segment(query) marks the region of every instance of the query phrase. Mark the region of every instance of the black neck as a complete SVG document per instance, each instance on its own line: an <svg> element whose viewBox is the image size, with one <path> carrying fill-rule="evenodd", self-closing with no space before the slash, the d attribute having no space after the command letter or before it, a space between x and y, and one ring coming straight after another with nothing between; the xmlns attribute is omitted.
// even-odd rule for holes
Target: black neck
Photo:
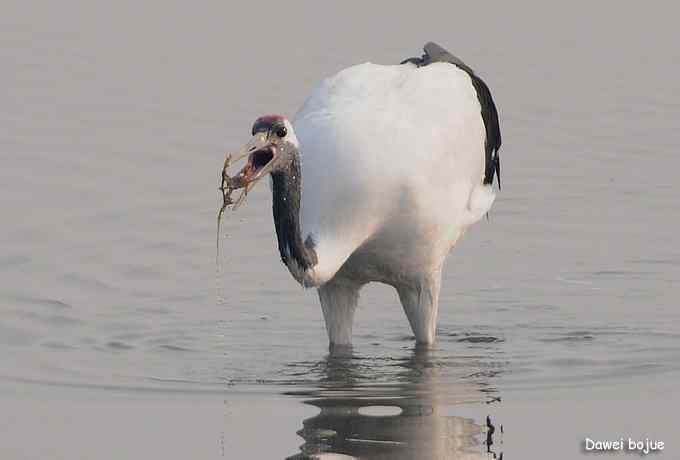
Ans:
<svg viewBox="0 0 680 460"><path fill-rule="evenodd" d="M300 268L305 270L315 265L318 260L311 240L303 243L300 226L301 170L299 156L294 153L286 168L280 169L271 173L272 180L273 214L281 259L287 266L294 260Z"/></svg>

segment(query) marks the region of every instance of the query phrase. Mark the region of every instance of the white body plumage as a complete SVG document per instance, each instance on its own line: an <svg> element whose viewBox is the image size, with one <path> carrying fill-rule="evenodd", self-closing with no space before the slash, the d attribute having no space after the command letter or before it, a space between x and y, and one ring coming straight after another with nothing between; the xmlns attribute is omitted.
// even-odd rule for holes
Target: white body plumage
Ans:
<svg viewBox="0 0 680 460"><path fill-rule="evenodd" d="M491 186L483 186L485 133L478 98L467 73L447 63L437 63L421 68L410 65L387 66L368 63L351 67L324 81L313 93L296 116L293 124L300 146L302 171L301 228L303 240L312 235L319 263L304 274L305 285L318 286L330 280L351 255L361 261L346 269L360 282L379 281L390 283L439 269L444 258L466 227L475 222L489 210L494 198ZM370 257L361 257L361 252L370 252Z"/></svg>
<svg viewBox="0 0 680 460"><path fill-rule="evenodd" d="M281 255L293 276L306 287L317 287L331 345L350 345L353 318L361 286L374 280L395 286L418 343L430 344L434 341L442 267L445 258L467 228L488 213L495 197L492 187L494 173L499 174L497 150L501 146L497 112L488 89L464 63L435 44L427 44L423 58L399 65L360 64L346 69L323 81L313 92L291 122L279 116L262 117L254 124L253 133L273 141L253 153L246 173L259 178L264 170L272 172L274 217Z"/></svg>

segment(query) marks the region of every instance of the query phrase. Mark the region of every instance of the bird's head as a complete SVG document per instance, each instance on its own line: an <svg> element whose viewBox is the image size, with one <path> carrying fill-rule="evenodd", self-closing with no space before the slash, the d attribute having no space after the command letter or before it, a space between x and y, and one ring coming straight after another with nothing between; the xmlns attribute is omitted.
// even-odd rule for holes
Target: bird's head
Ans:
<svg viewBox="0 0 680 460"><path fill-rule="evenodd" d="M258 118L254 123L252 129L252 138L238 153L237 158L247 157L247 163L236 177L240 180L243 187L251 188L263 177L270 173L280 170L286 170L290 165L292 160L298 153L299 144L289 120L279 115L269 115Z"/></svg>

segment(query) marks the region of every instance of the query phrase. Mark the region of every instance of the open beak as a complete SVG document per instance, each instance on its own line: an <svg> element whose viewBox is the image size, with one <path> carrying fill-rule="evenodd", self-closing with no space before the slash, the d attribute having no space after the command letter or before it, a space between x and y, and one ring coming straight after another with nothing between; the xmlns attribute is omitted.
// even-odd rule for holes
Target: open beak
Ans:
<svg viewBox="0 0 680 460"><path fill-rule="evenodd" d="M251 188L263 177L271 171L276 157L278 153L277 147L271 142L270 142L266 133L257 133L253 137L241 150L235 157L234 162L235 162L247 156L247 163L233 179L238 182L241 187Z"/></svg>
<svg viewBox="0 0 680 460"><path fill-rule="evenodd" d="M228 177L226 170L231 163L235 163L247 157L246 165L234 176L229 177L230 188L234 190L239 189L245 189L235 204L234 209L239 206L249 191L254 187L257 182L268 174L273 168L275 160L278 154L278 148L274 143L270 141L267 133L261 132L255 134L252 138L239 152L234 155L228 155L222 173L224 178Z"/></svg>

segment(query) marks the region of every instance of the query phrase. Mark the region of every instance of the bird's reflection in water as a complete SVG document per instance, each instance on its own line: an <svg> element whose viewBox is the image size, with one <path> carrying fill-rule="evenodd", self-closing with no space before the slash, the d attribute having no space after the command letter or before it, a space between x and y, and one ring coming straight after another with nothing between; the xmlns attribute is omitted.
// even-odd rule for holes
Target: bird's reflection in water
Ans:
<svg viewBox="0 0 680 460"><path fill-rule="evenodd" d="M464 402L486 402L490 401L489 388L477 380L443 381L440 377L440 362L430 351L416 349L409 358L397 361L398 371L392 375L395 384L370 384L370 369L348 350L334 350L320 363L318 388L305 392L288 392L292 395L309 397L303 403L319 407L320 413L303 421L303 427L297 433L305 440L300 452L287 460L356 458L367 459L450 459L469 460L503 458L491 450L488 425L483 426L469 418L447 415L453 404ZM494 448L499 445L497 434Z"/></svg>

